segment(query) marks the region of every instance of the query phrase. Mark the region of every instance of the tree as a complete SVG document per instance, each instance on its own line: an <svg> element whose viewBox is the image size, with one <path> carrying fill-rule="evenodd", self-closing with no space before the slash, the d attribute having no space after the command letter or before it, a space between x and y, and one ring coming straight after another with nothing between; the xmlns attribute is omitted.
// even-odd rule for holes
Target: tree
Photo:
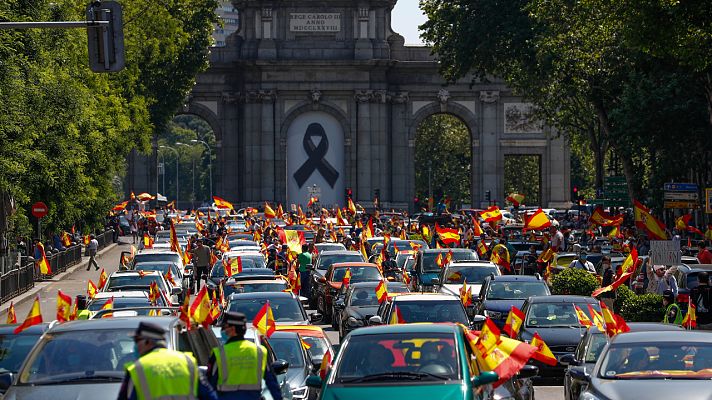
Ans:
<svg viewBox="0 0 712 400"><path fill-rule="evenodd" d="M540 188L541 177L540 164L540 156L536 155L506 155L504 161L504 183L505 197L511 193L519 193L525 196L524 204L531 205L541 205Z"/></svg>

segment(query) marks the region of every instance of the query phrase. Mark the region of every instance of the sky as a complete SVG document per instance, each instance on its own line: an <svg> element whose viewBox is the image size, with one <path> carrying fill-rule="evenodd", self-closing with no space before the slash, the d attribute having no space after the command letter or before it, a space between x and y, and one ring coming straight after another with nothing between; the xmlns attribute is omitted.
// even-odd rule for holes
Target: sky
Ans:
<svg viewBox="0 0 712 400"><path fill-rule="evenodd" d="M419 0L399 0L396 4L392 12L392 29L403 36L404 36L406 45L421 45L423 43L419 36L418 27L426 21L426 17L418 7Z"/></svg>

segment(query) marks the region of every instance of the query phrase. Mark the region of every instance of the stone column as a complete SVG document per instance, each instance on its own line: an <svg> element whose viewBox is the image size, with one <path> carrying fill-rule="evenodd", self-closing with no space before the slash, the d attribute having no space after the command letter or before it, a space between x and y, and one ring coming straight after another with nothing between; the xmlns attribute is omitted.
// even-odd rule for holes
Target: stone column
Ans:
<svg viewBox="0 0 712 400"><path fill-rule="evenodd" d="M359 202L363 202L368 201L371 194L371 162L372 158L371 151L371 125L370 102L374 92L366 90L361 90L355 92L355 98L357 105L357 130L356 134L357 142L357 160L356 165L357 171L356 175L357 181L355 196Z"/></svg>
<svg viewBox="0 0 712 400"><path fill-rule="evenodd" d="M241 150L239 128L239 107L238 100L241 93L235 92L223 92L221 96L221 103L219 107L219 117L222 124L222 129L223 137L218 140L214 149L216 159L213 163L213 191L215 195L228 199L235 200L241 202L245 199L241 189L244 185L241 175L241 161L242 157L239 156Z"/></svg>
<svg viewBox="0 0 712 400"><path fill-rule="evenodd" d="M262 180L258 183L261 185L260 198L269 201L274 201L276 195L275 191L276 185L275 162L277 146L276 139L274 107L276 98L276 93L271 90L261 90L258 94L258 99L261 103L261 118L260 151L259 167L261 171Z"/></svg>
<svg viewBox="0 0 712 400"><path fill-rule="evenodd" d="M501 150L499 144L498 104L500 96L498 91L481 91L480 96L482 115L482 130L480 146L482 175L480 191L482 192L478 198L482 199L480 206L482 207L487 206L484 193L488 190L491 191L491 200L498 200L501 204L503 201L499 180L500 171L503 166Z"/></svg>
<svg viewBox="0 0 712 400"><path fill-rule="evenodd" d="M390 116L390 122L391 147L389 155L391 170L391 179L388 199L394 207L408 208L408 205L411 204L414 192L410 185L409 181L414 173L413 162L410 160L407 118L408 92L393 92L389 94L391 111Z"/></svg>
<svg viewBox="0 0 712 400"><path fill-rule="evenodd" d="M258 49L258 57L262 59L273 59L277 58L277 52L274 34L274 27L276 24L275 18L273 18L273 9L270 7L263 7L261 13L261 38Z"/></svg>
<svg viewBox="0 0 712 400"><path fill-rule="evenodd" d="M368 7L363 6L358 8L358 34L354 51L354 58L358 60L369 60L373 58L373 46L370 39L369 30L369 15L370 11Z"/></svg>

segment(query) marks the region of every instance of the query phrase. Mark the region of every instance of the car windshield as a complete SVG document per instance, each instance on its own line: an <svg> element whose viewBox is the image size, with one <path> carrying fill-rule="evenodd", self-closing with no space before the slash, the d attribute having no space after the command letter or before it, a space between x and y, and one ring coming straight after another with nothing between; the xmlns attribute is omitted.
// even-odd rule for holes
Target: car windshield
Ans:
<svg viewBox="0 0 712 400"><path fill-rule="evenodd" d="M23 334L19 335L8 334L4 335L0 335L0 371L17 372L27 355L38 340L40 336L39 334Z"/></svg>
<svg viewBox="0 0 712 400"><path fill-rule="evenodd" d="M277 359L281 359L289 362L289 367L304 367L305 362L301 347L303 346L298 337L292 338L275 338L267 339L272 348Z"/></svg>
<svg viewBox="0 0 712 400"><path fill-rule="evenodd" d="M587 347L584 359L585 363L595 363L600 356L603 349L607 343L607 337L602 333L593 333L591 337L590 341Z"/></svg>
<svg viewBox="0 0 712 400"><path fill-rule="evenodd" d="M361 254L334 254L330 255L322 255L320 258L320 262L318 268L320 270L327 270L331 265L335 263L350 262L365 262Z"/></svg>
<svg viewBox="0 0 712 400"><path fill-rule="evenodd" d="M134 261L135 264L147 262L167 261L175 263L180 263L181 259L178 254L170 253L140 253L135 256Z"/></svg>
<svg viewBox="0 0 712 400"><path fill-rule="evenodd" d="M176 269L172 264L168 263L141 263L135 265L134 269L144 271L158 271L165 276L168 272L169 268L171 268L171 273L174 274L176 273Z"/></svg>
<svg viewBox="0 0 712 400"><path fill-rule="evenodd" d="M272 292L284 292L287 288L287 283L281 280L279 281L269 281L257 283L237 283L225 285L224 289L226 297L234 293Z"/></svg>
<svg viewBox="0 0 712 400"><path fill-rule="evenodd" d="M332 251L345 250L345 248L343 244L337 243L321 243L316 245L316 248L320 251Z"/></svg>
<svg viewBox="0 0 712 400"><path fill-rule="evenodd" d="M530 327L560 327L579 326L579 321L573 303L535 303L528 306L526 325ZM575 304L586 313L589 319L591 318L588 308L588 303ZM596 304L593 306L596 311L600 312L600 307Z"/></svg>
<svg viewBox="0 0 712 400"><path fill-rule="evenodd" d="M335 269L333 273L332 281L337 282L341 282L345 275L347 270L350 270L352 275L350 281L355 282L376 281L382 279L382 277L377 267L362 267L354 266L356 267L341 268Z"/></svg>
<svg viewBox="0 0 712 400"><path fill-rule="evenodd" d="M221 260L220 260L215 263L211 272L211 277L216 278L225 278L225 269ZM252 269L257 268L252 260L242 258L241 260L242 264L243 270L248 269Z"/></svg>
<svg viewBox="0 0 712 400"><path fill-rule="evenodd" d="M485 278L493 274L499 276L499 272L496 266L485 265L481 266L454 266L450 265L445 272L444 281L445 284L462 284L465 280L469 283L474 284L479 284L483 282Z"/></svg>
<svg viewBox="0 0 712 400"><path fill-rule="evenodd" d="M243 268L266 268L267 265L265 259L262 255L253 255L249 254L251 255L240 255L241 259L245 262L249 262L251 261L253 265L252 267L248 267L243 264Z"/></svg>
<svg viewBox="0 0 712 400"><path fill-rule="evenodd" d="M461 379L461 372L458 360L455 340L452 333L408 333L393 333L374 335L356 335L351 337L340 350L339 362L335 367L335 382L352 384L378 382L392 382L396 384L417 381L448 381Z"/></svg>
<svg viewBox="0 0 712 400"><path fill-rule="evenodd" d="M124 375L125 364L135 361L133 338L129 336L135 329L114 329L105 329L81 330L55 333L47 333L31 354L19 376L19 384L45 385L72 382L121 382Z"/></svg>
<svg viewBox="0 0 712 400"><path fill-rule="evenodd" d="M422 264L424 272L429 273L435 272L439 273L441 271L441 267L437 265L436 260L438 254L442 254L444 258L448 252L448 250L444 250L437 252L424 252L422 255L423 259ZM474 252L470 251L454 251L452 256L452 260L478 260L478 259Z"/></svg>
<svg viewBox="0 0 712 400"><path fill-rule="evenodd" d="M544 296L548 294L546 284L540 281L532 282L515 281L505 282L498 282L494 281L489 285L487 293L487 300L494 300L525 299L531 296Z"/></svg>
<svg viewBox="0 0 712 400"><path fill-rule="evenodd" d="M465 325L469 324L467 316L460 300L416 301L408 301L396 302L398 311L403 320L407 323L430 322L448 322L461 323Z"/></svg>
<svg viewBox="0 0 712 400"><path fill-rule="evenodd" d="M308 347L307 351L309 356L312 360L322 360L325 353L327 352L329 345L325 338L318 337L312 336L302 336L302 340L305 342Z"/></svg>
<svg viewBox="0 0 712 400"><path fill-rule="evenodd" d="M662 342L626 344L611 345L605 354L599 372L599 377L605 379L712 379L712 343L668 342Z"/></svg>
<svg viewBox="0 0 712 400"><path fill-rule="evenodd" d="M413 250L413 246L411 246L411 241L415 247L419 246L423 249L428 249L428 245L424 241L420 240L393 240L388 243L387 251L394 255L396 246L400 251L407 250Z"/></svg>
<svg viewBox="0 0 712 400"><path fill-rule="evenodd" d="M349 306L354 307L370 307L379 305L375 290L372 286L367 288L358 288L354 289L349 300Z"/></svg>
<svg viewBox="0 0 712 400"><path fill-rule="evenodd" d="M141 298L139 297L115 297L113 303L113 309L117 309L137 307L147 307L151 306L149 299L146 297ZM88 310L94 312L99 311L108 299L103 298L91 302L88 306ZM146 309L146 314L148 311Z"/></svg>
<svg viewBox="0 0 712 400"><path fill-rule="evenodd" d="M166 291L166 288L162 279L157 275L146 275L142 277L138 274L134 275L115 276L110 277L106 287L106 291L114 291L132 287L138 288L141 287L149 287L152 282L157 282L159 289Z"/></svg>
<svg viewBox="0 0 712 400"><path fill-rule="evenodd" d="M301 308L298 300L294 298L280 297L282 298L273 298L269 300L270 306L272 310L274 318L276 322L301 322L306 320ZM229 311L235 311L244 313L249 321L254 320L255 316L266 302L268 302L267 298L251 299L241 299L230 300Z"/></svg>
<svg viewBox="0 0 712 400"><path fill-rule="evenodd" d="M564 267L568 267L576 258L576 256L572 255L570 256L561 256L556 258L556 265Z"/></svg>

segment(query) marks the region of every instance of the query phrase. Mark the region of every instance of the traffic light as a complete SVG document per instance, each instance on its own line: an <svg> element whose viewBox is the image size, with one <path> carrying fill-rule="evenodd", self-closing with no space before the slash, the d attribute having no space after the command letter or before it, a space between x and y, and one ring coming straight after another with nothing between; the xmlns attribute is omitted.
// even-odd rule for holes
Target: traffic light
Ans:
<svg viewBox="0 0 712 400"><path fill-rule="evenodd" d="M112 1L107 1L103 2L96 0L90 3L87 7L87 20L89 23L87 29L89 63L91 71L98 72L116 72L122 70L125 66L124 43L122 16L122 9L119 3ZM91 24L95 22L105 22L109 24Z"/></svg>

